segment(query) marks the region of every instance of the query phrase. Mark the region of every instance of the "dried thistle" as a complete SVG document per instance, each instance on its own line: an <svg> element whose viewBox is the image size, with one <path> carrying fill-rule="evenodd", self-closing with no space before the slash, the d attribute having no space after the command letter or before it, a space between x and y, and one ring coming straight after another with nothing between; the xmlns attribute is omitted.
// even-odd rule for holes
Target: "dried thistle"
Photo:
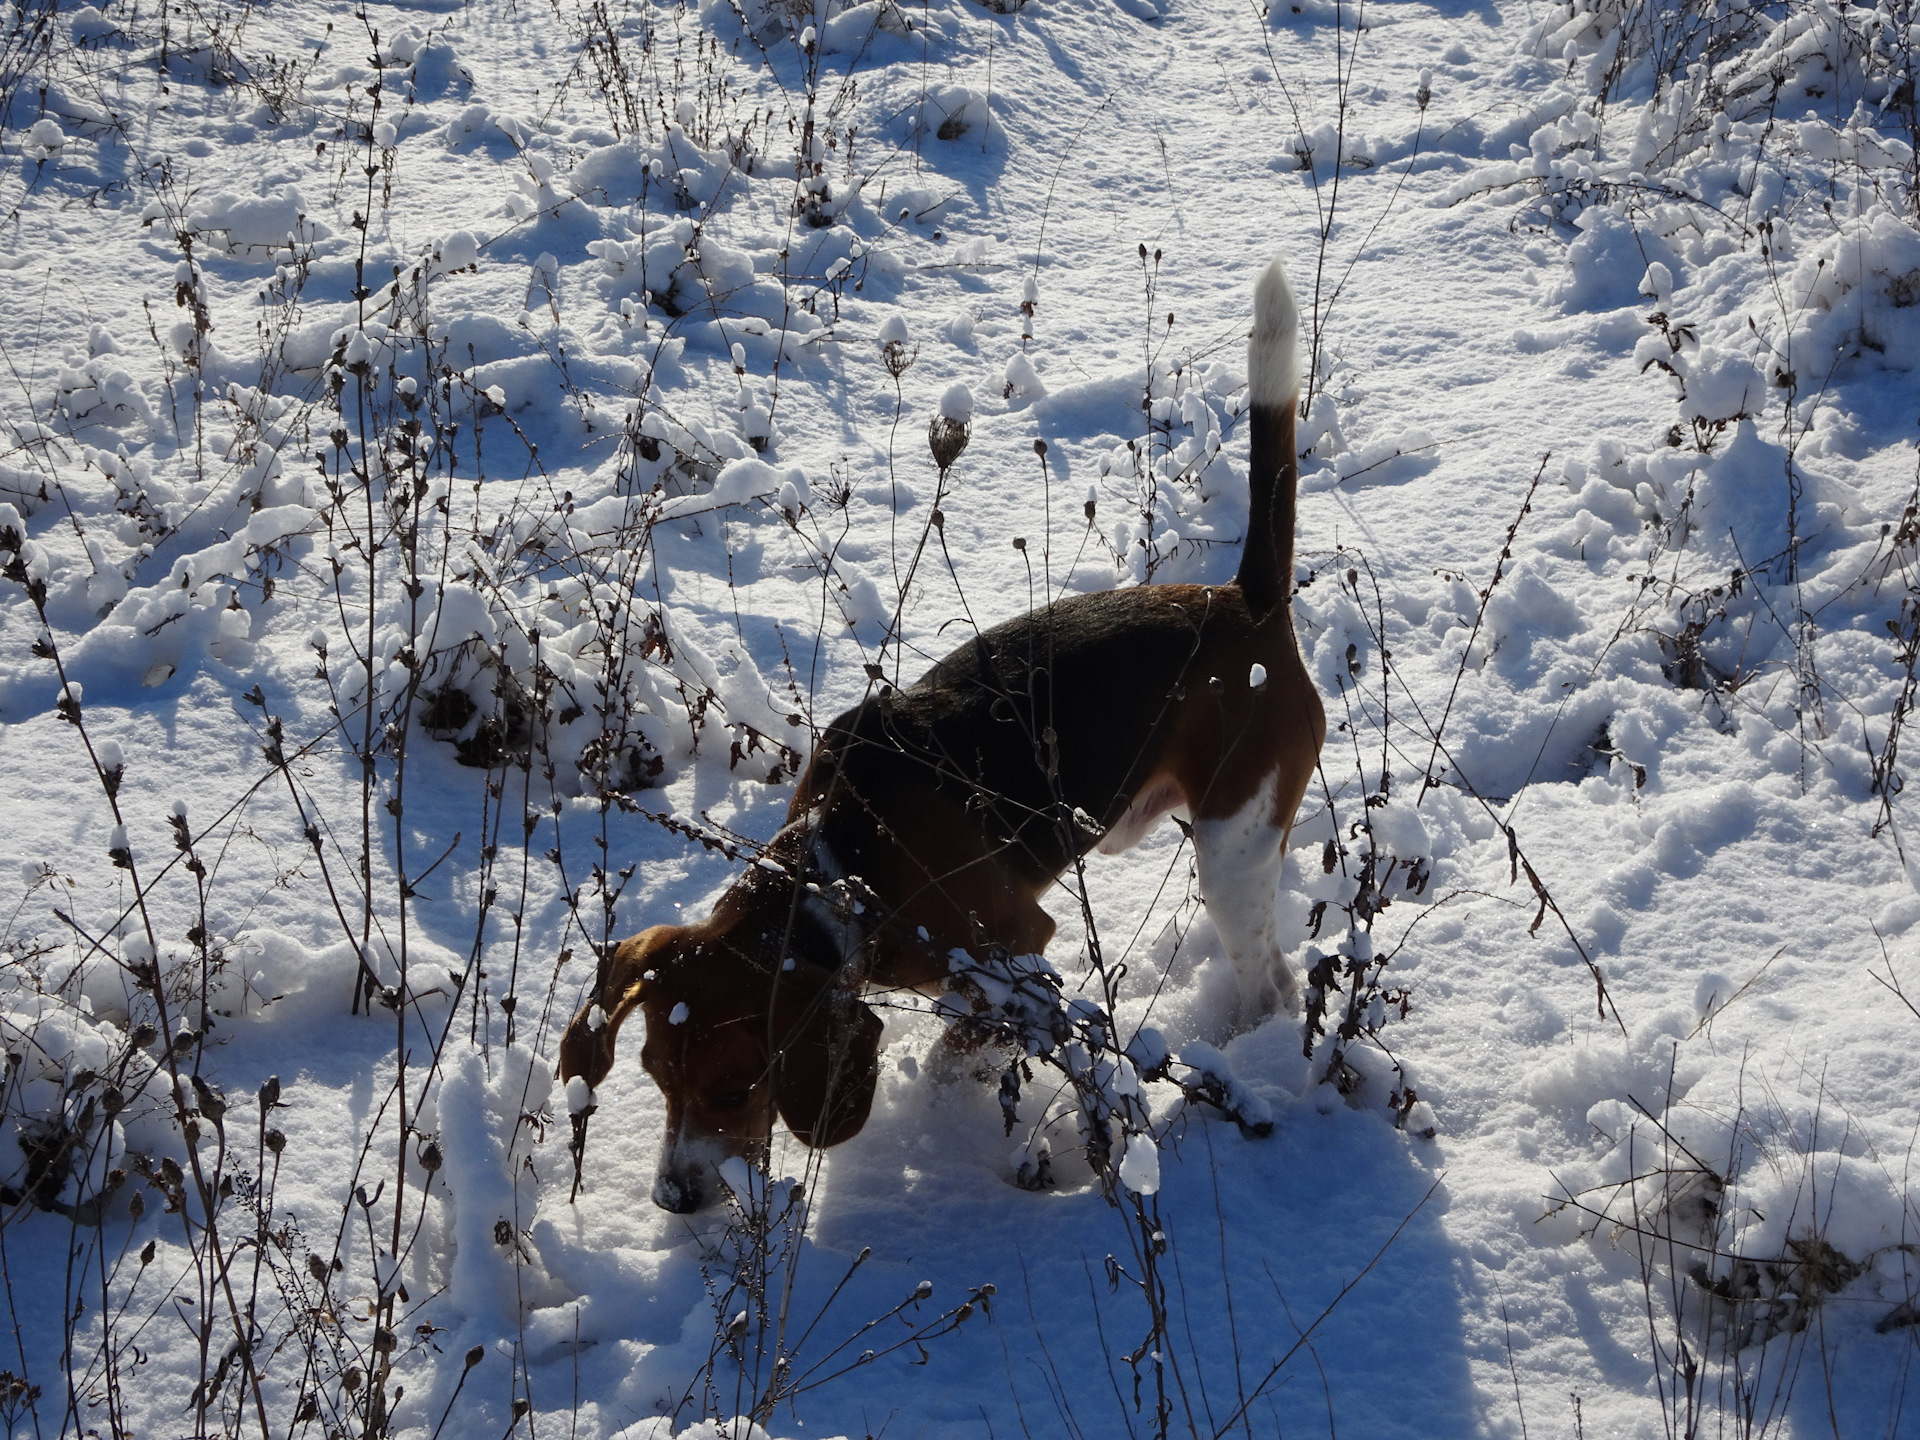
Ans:
<svg viewBox="0 0 1920 1440"><path fill-rule="evenodd" d="M943 472L949 470L966 448L970 439L970 423L953 419L945 415L936 415L930 423L928 435L929 446L937 467Z"/></svg>

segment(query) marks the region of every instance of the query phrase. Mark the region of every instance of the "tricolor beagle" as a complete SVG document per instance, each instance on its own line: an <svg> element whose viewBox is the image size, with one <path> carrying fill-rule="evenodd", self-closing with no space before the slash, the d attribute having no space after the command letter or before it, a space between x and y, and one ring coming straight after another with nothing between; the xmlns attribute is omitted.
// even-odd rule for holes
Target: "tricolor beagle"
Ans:
<svg viewBox="0 0 1920 1440"><path fill-rule="evenodd" d="M765 1147L776 1112L804 1144L829 1147L859 1132L873 1100L880 1021L860 997L867 986L939 989L952 951L996 944L1015 954L1042 952L1055 928L1039 900L1063 870L1090 849L1124 851L1176 807L1189 815L1202 896L1239 978L1238 1028L1251 1028L1297 991L1275 923L1283 850L1325 734L1325 716L1299 653L1290 610L1296 481L1297 307L1278 259L1257 282L1250 349L1250 517L1240 572L1229 586L1157 585L1068 598L975 636L906 690L883 690L831 724L798 784L785 827L699 924L653 926L605 956L596 990L561 1039L561 1076L599 1085L612 1065L620 1025L637 1005L647 1016L642 1062L665 1096L667 1128L652 1198L668 1211L693 1212L714 1197L717 1163Z"/></svg>

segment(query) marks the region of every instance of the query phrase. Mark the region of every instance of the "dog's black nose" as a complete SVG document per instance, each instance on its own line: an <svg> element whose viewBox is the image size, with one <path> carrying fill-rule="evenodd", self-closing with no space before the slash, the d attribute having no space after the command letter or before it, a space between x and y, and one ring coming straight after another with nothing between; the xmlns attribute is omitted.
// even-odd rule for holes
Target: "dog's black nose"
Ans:
<svg viewBox="0 0 1920 1440"><path fill-rule="evenodd" d="M673 1177L662 1175L657 1177L652 1192L652 1199L657 1206L674 1214L691 1214L703 1208L705 1197L691 1177Z"/></svg>

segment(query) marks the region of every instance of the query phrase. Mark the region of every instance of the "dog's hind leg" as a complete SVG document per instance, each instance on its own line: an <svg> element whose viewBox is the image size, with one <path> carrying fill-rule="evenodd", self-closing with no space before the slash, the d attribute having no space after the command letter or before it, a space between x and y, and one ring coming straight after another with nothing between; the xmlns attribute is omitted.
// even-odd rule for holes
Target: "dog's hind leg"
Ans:
<svg viewBox="0 0 1920 1440"><path fill-rule="evenodd" d="M1281 1006L1293 1006L1299 984L1285 957L1279 933L1278 904L1287 827L1275 804L1282 777L1275 773L1236 813L1194 820L1193 832L1202 898L1238 977L1240 1000L1233 1029L1249 1030Z"/></svg>

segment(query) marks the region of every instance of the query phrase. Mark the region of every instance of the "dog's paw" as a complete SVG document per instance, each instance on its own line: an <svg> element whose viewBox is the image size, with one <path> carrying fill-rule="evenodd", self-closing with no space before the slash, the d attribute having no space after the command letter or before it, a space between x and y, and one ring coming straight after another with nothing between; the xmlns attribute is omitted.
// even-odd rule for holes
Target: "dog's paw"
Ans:
<svg viewBox="0 0 1920 1440"><path fill-rule="evenodd" d="M1050 1188L1055 1184L1051 1163L1050 1146L1043 1139L1022 1147L1014 1155L1015 1168L1010 1178L1013 1184L1023 1190L1035 1192Z"/></svg>

